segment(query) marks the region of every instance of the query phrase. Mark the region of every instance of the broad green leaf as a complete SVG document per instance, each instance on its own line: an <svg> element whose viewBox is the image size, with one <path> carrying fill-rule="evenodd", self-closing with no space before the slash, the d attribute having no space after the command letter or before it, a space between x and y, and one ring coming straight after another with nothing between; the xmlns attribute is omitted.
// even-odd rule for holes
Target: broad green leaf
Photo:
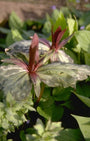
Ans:
<svg viewBox="0 0 90 141"><path fill-rule="evenodd" d="M52 93L54 97L55 100L58 101L65 101L69 100L70 96L71 96L71 92L72 88L63 88L57 87L55 88L54 88Z"/></svg>
<svg viewBox="0 0 90 141"><path fill-rule="evenodd" d="M59 137L58 136L56 137L57 141L66 141L64 140L69 141L85 141L85 140L80 130L81 129L76 128L78 129L66 129L61 131Z"/></svg>
<svg viewBox="0 0 90 141"><path fill-rule="evenodd" d="M23 38L20 33L17 29L11 29L11 32L9 32L6 38L6 45L9 46L14 43L14 42L23 40Z"/></svg>
<svg viewBox="0 0 90 141"><path fill-rule="evenodd" d="M70 87L68 86L74 87L76 86L76 82L79 81L81 81L87 79L88 76L90 76L90 66L83 65L69 64L57 63L53 63L51 64L47 64L49 65L41 66L42 67L38 68L37 73L41 80L42 81L46 84L51 87L62 87L66 88L64 87Z"/></svg>
<svg viewBox="0 0 90 141"><path fill-rule="evenodd" d="M64 50L66 54L72 58L74 63L77 64L78 64L78 61L77 56L74 52L69 49L66 49Z"/></svg>
<svg viewBox="0 0 90 141"><path fill-rule="evenodd" d="M80 100L90 108L90 98L80 95L75 92L73 92Z"/></svg>
<svg viewBox="0 0 90 141"><path fill-rule="evenodd" d="M73 32L78 30L78 28L77 21L71 18L68 18L67 21L69 30L69 34L70 36Z"/></svg>
<svg viewBox="0 0 90 141"><path fill-rule="evenodd" d="M8 93L11 93L16 100L21 100L26 98L30 93L32 87L32 83L31 83L28 75L26 71L20 67L19 67L15 65L10 65L6 66L1 66L0 69L0 89L4 89L3 90L6 96Z"/></svg>
<svg viewBox="0 0 90 141"><path fill-rule="evenodd" d="M86 52L90 53L90 31L84 30L82 31L78 31L75 33L75 37L78 43L77 47L79 47L79 48L84 50Z"/></svg>
<svg viewBox="0 0 90 141"><path fill-rule="evenodd" d="M41 99L37 108L38 113L43 116L43 117L47 119L51 119L53 121L59 121L60 120L62 116L64 111L63 107L59 104L57 104L59 105L55 104L54 98L50 96L50 94L51 90L46 88L43 93L42 99Z"/></svg>
<svg viewBox="0 0 90 141"><path fill-rule="evenodd" d="M90 139L90 117L85 117L77 116L73 115L77 120L79 124L81 130L85 138L85 141L89 141Z"/></svg>
<svg viewBox="0 0 90 141"><path fill-rule="evenodd" d="M90 24L86 26L86 30L89 30L90 32Z"/></svg>
<svg viewBox="0 0 90 141"><path fill-rule="evenodd" d="M12 12L9 18L9 24L10 28L20 30L24 28L24 24L21 20L16 14L15 12Z"/></svg>
<svg viewBox="0 0 90 141"><path fill-rule="evenodd" d="M77 82L76 89L76 93L82 96L88 97L89 99L90 95L90 81L83 81L78 83Z"/></svg>
<svg viewBox="0 0 90 141"><path fill-rule="evenodd" d="M67 23L65 18L62 12L60 10L59 16L56 21L54 25L54 30L55 30L60 26L62 30L67 28ZM66 30L66 32L64 34L63 38L66 38L68 35L68 30Z"/></svg>
<svg viewBox="0 0 90 141"><path fill-rule="evenodd" d="M90 53L84 53L85 59L85 63L86 65L90 65Z"/></svg>
<svg viewBox="0 0 90 141"><path fill-rule="evenodd" d="M55 23L58 18L60 13L59 10L55 9L52 14L52 19L53 23L51 24L55 24Z"/></svg>
<svg viewBox="0 0 90 141"><path fill-rule="evenodd" d="M11 30L13 41L14 39L14 42L23 40L23 38L20 33L17 29L13 29Z"/></svg>

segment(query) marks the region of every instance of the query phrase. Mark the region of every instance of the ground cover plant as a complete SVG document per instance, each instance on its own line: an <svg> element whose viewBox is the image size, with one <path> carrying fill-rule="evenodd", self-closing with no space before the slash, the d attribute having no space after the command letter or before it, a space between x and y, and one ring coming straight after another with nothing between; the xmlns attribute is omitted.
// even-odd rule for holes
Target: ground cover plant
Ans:
<svg viewBox="0 0 90 141"><path fill-rule="evenodd" d="M17 16L14 11L10 16L8 29L4 28L0 28L0 30L5 38L1 39L0 57L1 61L0 70L0 141L65 141L63 140L72 141L90 141L90 91L90 31L89 24L84 24L84 30L80 30L81 26L79 22L80 18L74 17L69 9L65 9L58 11L60 10L55 9L51 17L48 14L46 21L43 22L39 21L33 22L29 20L26 22L22 22ZM34 30L32 30L34 26Z"/></svg>

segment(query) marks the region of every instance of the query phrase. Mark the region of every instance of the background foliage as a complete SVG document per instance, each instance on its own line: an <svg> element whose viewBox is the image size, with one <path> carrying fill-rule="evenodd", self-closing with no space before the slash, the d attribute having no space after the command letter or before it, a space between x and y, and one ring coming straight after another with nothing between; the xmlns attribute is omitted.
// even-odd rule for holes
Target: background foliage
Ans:
<svg viewBox="0 0 90 141"><path fill-rule="evenodd" d="M4 98L3 93L0 89L0 141L14 141L18 140L23 141L41 141L39 140L46 141L61 141L65 140L70 141L90 141L90 92L89 94L90 88L90 79L88 78L87 80L77 83L76 88L76 93L72 87L64 88L49 88L46 86L42 97L38 106L34 102L31 95L24 101L19 102L19 103L15 101L11 95L9 94ZM83 64L90 65L90 11L84 12L78 11L74 9L69 9L65 7L59 10L55 9L50 17L47 13L45 22L39 21L32 21L28 20L24 22L19 18L13 11L9 18L8 24L8 28L4 27L0 27L0 31L1 35L0 40L0 60L8 57L7 56L4 51L5 48L8 47L15 42L23 40L29 40L29 37L33 35L36 31L40 37L45 38L51 41L51 26L53 25L55 31L59 25L63 29L67 29L66 33L64 34L63 39L71 35L74 31L74 36L65 46L64 51L73 58L75 64ZM35 30L32 28L35 27Z"/></svg>

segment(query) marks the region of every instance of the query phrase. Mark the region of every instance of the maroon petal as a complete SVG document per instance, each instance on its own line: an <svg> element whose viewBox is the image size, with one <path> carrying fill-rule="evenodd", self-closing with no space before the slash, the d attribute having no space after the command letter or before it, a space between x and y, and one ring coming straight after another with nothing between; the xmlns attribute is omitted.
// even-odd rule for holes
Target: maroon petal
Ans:
<svg viewBox="0 0 90 141"><path fill-rule="evenodd" d="M57 49L59 49L65 45L68 41L69 40L73 37L74 34L71 35L65 39L59 44Z"/></svg>
<svg viewBox="0 0 90 141"><path fill-rule="evenodd" d="M39 55L38 50L39 39L36 33L35 33L33 37L31 45L29 51L29 70L32 71L33 71L35 63L37 63L39 59Z"/></svg>
<svg viewBox="0 0 90 141"><path fill-rule="evenodd" d="M56 45L57 47L64 34L66 30L65 28L64 30L59 33L57 38L56 41Z"/></svg>
<svg viewBox="0 0 90 141"><path fill-rule="evenodd" d="M50 44L49 41L43 38L39 38L39 42L43 43L45 45L50 48Z"/></svg>
<svg viewBox="0 0 90 141"><path fill-rule="evenodd" d="M53 44L55 44L57 40L59 34L62 30L61 31L61 27L58 27L56 31L54 32L53 37L53 41L52 39Z"/></svg>

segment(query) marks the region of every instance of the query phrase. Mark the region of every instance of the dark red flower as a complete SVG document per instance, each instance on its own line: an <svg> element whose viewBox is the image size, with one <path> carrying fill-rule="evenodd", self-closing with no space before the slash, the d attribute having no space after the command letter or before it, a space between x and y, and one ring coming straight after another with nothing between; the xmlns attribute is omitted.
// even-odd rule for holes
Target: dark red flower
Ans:
<svg viewBox="0 0 90 141"><path fill-rule="evenodd" d="M66 30L66 29L63 30L61 30L61 27L58 27L55 32L53 33L53 27L52 27L51 36L52 36L52 44L50 45L50 43L48 41L44 39L39 39L41 43L41 42L50 48L50 49L54 49L56 51L63 47L68 41L72 37L72 35L61 41L62 38ZM61 41L61 42L60 41Z"/></svg>

